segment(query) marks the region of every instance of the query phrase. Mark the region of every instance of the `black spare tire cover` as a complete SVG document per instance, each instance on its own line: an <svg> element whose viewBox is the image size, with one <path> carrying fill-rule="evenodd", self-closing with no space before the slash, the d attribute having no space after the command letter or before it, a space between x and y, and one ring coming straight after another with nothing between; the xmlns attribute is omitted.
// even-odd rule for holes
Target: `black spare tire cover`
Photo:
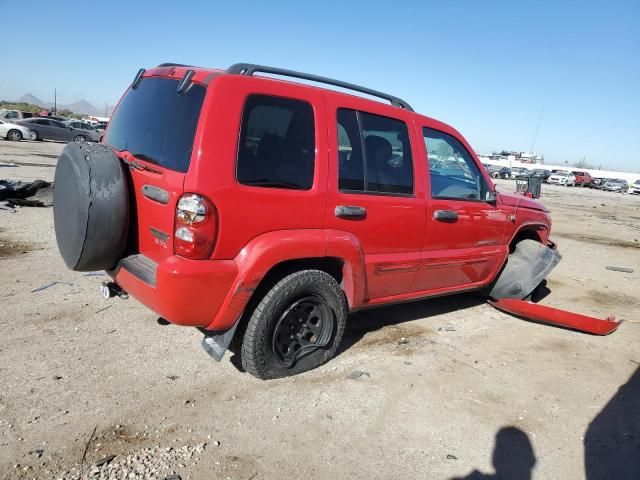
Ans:
<svg viewBox="0 0 640 480"><path fill-rule="evenodd" d="M127 173L123 164L108 146L92 143L69 143L64 149L57 162L54 184L54 221L56 238L59 250L68 268L77 271L107 270L114 268L121 258L127 243L129 224L129 203Z"/></svg>

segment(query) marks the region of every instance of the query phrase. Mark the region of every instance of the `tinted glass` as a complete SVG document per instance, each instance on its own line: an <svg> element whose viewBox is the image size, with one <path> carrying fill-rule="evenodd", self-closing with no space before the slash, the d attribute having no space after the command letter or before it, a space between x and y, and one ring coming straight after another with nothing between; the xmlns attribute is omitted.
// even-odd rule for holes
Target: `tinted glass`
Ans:
<svg viewBox="0 0 640 480"><path fill-rule="evenodd" d="M364 177L362 147L356 114L354 110L339 109L337 115L338 143L339 175L339 190L364 191Z"/></svg>
<svg viewBox="0 0 640 480"><path fill-rule="evenodd" d="M193 84L189 90L181 95L177 93L178 80L151 77L143 79L135 90L129 89L116 110L110 122L110 127L104 141L117 150L126 150L140 158L179 172L186 172L189 166L195 133L206 91L205 86Z"/></svg>
<svg viewBox="0 0 640 480"><path fill-rule="evenodd" d="M402 121L362 112L360 116L366 161L366 177L367 191L409 194L413 193L413 167L407 127Z"/></svg>
<svg viewBox="0 0 640 480"><path fill-rule="evenodd" d="M313 183L315 151L314 124L313 110L310 104L303 101L260 95L252 95L247 98L244 110L238 150L237 179L241 184L271 188L310 189ZM114 127L110 124L109 131Z"/></svg>
<svg viewBox="0 0 640 480"><path fill-rule="evenodd" d="M478 200L482 198L483 180L478 168L472 157L463 145L455 138L443 132L427 128L422 129L427 150L431 187L431 194L433 198L471 199Z"/></svg>

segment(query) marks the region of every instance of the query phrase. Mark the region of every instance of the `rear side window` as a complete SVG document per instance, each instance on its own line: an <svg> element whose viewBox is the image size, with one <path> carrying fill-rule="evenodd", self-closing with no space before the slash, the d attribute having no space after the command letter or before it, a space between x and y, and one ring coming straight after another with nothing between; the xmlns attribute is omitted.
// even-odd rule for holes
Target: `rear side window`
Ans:
<svg viewBox="0 0 640 480"><path fill-rule="evenodd" d="M125 150L142 159L179 172L186 172L189 166L195 134L206 89L203 85L194 84L183 94L177 94L178 80L151 77L144 78L136 89L130 89L122 99L111 120L105 142L117 150Z"/></svg>
<svg viewBox="0 0 640 480"><path fill-rule="evenodd" d="M339 188L344 191L359 191L376 193L405 194L413 194L413 166L407 126L402 121L386 117L341 108L337 113L339 173Z"/></svg>
<svg viewBox="0 0 640 480"><path fill-rule="evenodd" d="M238 149L237 178L241 184L271 188L284 188L302 190L308 190L312 187L314 174L315 140L313 109L310 104L304 101L261 95L252 95L247 98L244 108Z"/></svg>

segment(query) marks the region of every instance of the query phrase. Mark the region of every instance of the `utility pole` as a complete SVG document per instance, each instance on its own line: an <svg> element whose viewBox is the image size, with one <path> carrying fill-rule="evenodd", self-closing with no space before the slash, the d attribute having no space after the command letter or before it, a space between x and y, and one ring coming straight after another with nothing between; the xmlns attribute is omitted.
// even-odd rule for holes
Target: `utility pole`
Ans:
<svg viewBox="0 0 640 480"><path fill-rule="evenodd" d="M531 146L530 153L533 153L533 150L538 133L539 129L542 119L544 111L544 105L541 110L541 111L537 125L532 142Z"/></svg>
<svg viewBox="0 0 640 480"><path fill-rule="evenodd" d="M57 89L54 88L54 115L57 115Z"/></svg>

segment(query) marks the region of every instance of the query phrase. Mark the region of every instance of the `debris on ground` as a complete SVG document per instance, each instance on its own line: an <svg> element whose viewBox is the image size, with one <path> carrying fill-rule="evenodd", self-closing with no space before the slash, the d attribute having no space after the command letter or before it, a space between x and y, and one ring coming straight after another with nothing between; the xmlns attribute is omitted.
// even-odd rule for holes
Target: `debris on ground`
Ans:
<svg viewBox="0 0 640 480"><path fill-rule="evenodd" d="M453 325L449 324L446 325L438 327L438 330L439 332L444 331L456 331L455 327Z"/></svg>
<svg viewBox="0 0 640 480"><path fill-rule="evenodd" d="M363 376L371 377L370 373L357 370L353 372L346 376L346 379L356 380Z"/></svg>
<svg viewBox="0 0 640 480"><path fill-rule="evenodd" d="M14 180L0 180L0 201L6 201L9 206L25 206L48 207L53 205L53 183L40 180L29 182Z"/></svg>
<svg viewBox="0 0 640 480"><path fill-rule="evenodd" d="M179 468L185 468L189 462L194 466L200 459L199 455L205 452L207 444L202 443L195 446L184 446L177 448L157 446L143 449L126 455L110 455L102 458L89 466L77 465L69 470L58 474L53 478L62 478L70 480L86 480L93 479L97 480L120 479L155 479L160 480L181 478L175 470Z"/></svg>
<svg viewBox="0 0 640 480"><path fill-rule="evenodd" d="M49 288L57 284L72 286L74 286L74 284L66 282L56 281L54 281L49 283L35 289L30 292L33 293L41 291Z"/></svg>
<svg viewBox="0 0 640 480"><path fill-rule="evenodd" d="M1 201L0 204L0 210L2 210L9 211L10 213L14 213L17 211L6 201Z"/></svg>
<svg viewBox="0 0 640 480"><path fill-rule="evenodd" d="M630 268L613 266L608 265L604 268L607 270L619 272L628 273L632 273L635 271L634 270Z"/></svg>

